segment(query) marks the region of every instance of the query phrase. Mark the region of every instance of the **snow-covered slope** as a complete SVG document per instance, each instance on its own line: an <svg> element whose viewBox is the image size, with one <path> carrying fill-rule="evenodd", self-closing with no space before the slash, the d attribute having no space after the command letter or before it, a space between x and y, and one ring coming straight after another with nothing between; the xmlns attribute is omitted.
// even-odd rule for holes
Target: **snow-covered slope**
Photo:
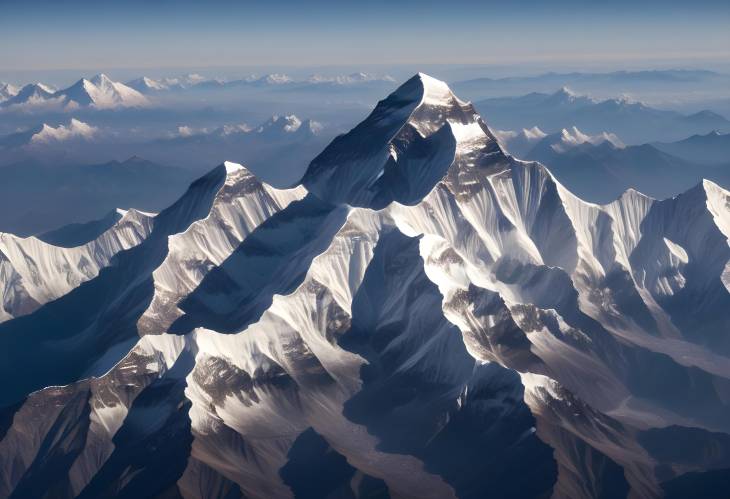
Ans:
<svg viewBox="0 0 730 499"><path fill-rule="evenodd" d="M14 96L18 93L20 89L9 83L0 82L0 102L4 101Z"/></svg>
<svg viewBox="0 0 730 499"><path fill-rule="evenodd" d="M64 295L84 282L97 276L100 270L107 265L117 253L137 245L148 236L152 227L152 216L136 210L121 211L119 220L111 227L93 240L81 246L68 248L51 245L35 237L20 238L11 234L0 233L0 287L3 291L0 309L0 322L29 313L46 303Z"/></svg>
<svg viewBox="0 0 730 499"><path fill-rule="evenodd" d="M0 324L0 379L9 379L21 363L33 376L19 379L1 393L10 423L0 440L0 496L116 497L178 495L185 497L416 497L420 498L543 497L661 497L670 481L690 471L702 491L704 472L725 468L730 451L729 354L730 193L707 181L673 199L658 202L631 190L609 205L588 204L570 193L541 165L508 157L472 106L458 99L444 83L419 73L377 106L371 115L349 133L337 138L311 164L299 187L281 190L265 185L239 164L225 163L194 183L179 201L155 217L150 235L137 247L119 254L108 270L28 316Z"/></svg>

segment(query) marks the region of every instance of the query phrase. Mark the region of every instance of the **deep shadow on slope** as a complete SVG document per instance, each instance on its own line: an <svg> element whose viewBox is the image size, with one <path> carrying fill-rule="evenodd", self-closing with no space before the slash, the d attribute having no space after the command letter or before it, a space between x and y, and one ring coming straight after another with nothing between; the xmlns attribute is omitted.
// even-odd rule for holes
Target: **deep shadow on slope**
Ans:
<svg viewBox="0 0 730 499"><path fill-rule="evenodd" d="M185 470L192 445L191 421L188 412L193 404L185 397L186 377L194 366L194 355L188 351L184 351L173 367L150 385L135 399L123 424L113 438L114 450L101 468L78 496L79 499L89 499L108 497L135 499L143 497L182 498L176 483Z"/></svg>
<svg viewBox="0 0 730 499"><path fill-rule="evenodd" d="M539 440L534 433L535 420L522 399L523 389L517 374L496 364L480 364L466 351L460 331L443 317L438 289L425 275L417 241L394 231L382 235L353 304L352 328L340 340L341 346L364 357L369 362L362 369L363 389L345 404L345 415L354 422L366 426L368 431L380 439L379 449L385 452L411 454L422 460L427 470L440 475L453 487L460 498L515 498L548 497L556 478L556 465L550 448Z"/></svg>
<svg viewBox="0 0 730 499"><path fill-rule="evenodd" d="M154 292L152 273L168 254L167 237L186 228L194 221L207 215L214 199L215 194L225 178L225 169L221 166L192 184L184 196L156 218L154 228L148 239L134 248L118 253L110 266L102 269L97 277L82 284L66 295L41 307L33 313L0 324L0 379L4 381L0 389L0 407L14 403L32 391L48 386L69 384L86 375L104 372L124 356L138 338L137 321L149 304Z"/></svg>
<svg viewBox="0 0 730 499"><path fill-rule="evenodd" d="M296 499L391 499L387 487L383 481L361 473L347 462L346 458L330 447L326 440L313 429L309 428L297 437L288 454L288 461L279 471L283 480L292 490ZM356 489L356 495L352 488Z"/></svg>
<svg viewBox="0 0 730 499"><path fill-rule="evenodd" d="M197 327L202 327L226 333L238 332L257 320L270 305L274 294L288 294L302 282L314 257L327 248L335 234L346 221L347 207L335 207L310 194L301 200L293 202L254 229L222 264L212 269L195 289L178 306L186 314L173 323L170 330L177 333L185 333Z"/></svg>

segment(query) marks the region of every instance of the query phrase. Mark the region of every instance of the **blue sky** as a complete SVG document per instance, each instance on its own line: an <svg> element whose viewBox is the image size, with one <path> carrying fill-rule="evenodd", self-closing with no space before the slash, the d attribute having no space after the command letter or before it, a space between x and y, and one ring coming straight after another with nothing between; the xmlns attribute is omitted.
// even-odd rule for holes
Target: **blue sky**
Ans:
<svg viewBox="0 0 730 499"><path fill-rule="evenodd" d="M0 70L23 70L178 67L295 65L299 66L391 64L515 64L619 66L708 65L730 63L730 2L703 0L691 2L655 1L539 1L409 0L394 1L372 0L367 2L311 0L215 0L206 2L159 0L34 1L0 0Z"/></svg>

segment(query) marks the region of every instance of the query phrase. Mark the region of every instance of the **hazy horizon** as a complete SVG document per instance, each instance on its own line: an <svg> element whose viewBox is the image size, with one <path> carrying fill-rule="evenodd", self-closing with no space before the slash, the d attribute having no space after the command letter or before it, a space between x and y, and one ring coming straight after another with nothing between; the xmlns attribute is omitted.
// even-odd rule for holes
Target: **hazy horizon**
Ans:
<svg viewBox="0 0 730 499"><path fill-rule="evenodd" d="M367 3L320 0L303 4L289 0L264 4L224 0L202 3L160 1L151 5L137 0L122 3L75 0L68 2L37 1L32 4L12 0L4 3L0 29L4 34L4 50L0 54L0 76L74 70L83 72L177 69L265 67L336 67L466 65L509 66L574 70L584 68L600 70L643 68L684 67L730 68L730 8L726 2L705 0L688 5L680 2L613 2L608 6L568 0L546 4L529 0L518 5L460 0L451 3L403 1L394 6L381 0Z"/></svg>

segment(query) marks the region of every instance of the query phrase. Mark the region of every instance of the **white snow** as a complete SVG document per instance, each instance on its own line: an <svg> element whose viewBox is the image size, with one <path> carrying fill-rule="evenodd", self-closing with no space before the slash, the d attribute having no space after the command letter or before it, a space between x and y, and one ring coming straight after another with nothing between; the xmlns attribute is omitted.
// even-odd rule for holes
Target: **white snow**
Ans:
<svg viewBox="0 0 730 499"><path fill-rule="evenodd" d="M527 139L531 141L535 141L543 138L548 135L538 127L535 126L529 129L522 129L522 133Z"/></svg>
<svg viewBox="0 0 730 499"><path fill-rule="evenodd" d="M458 103L460 105L465 105L466 103L460 100L453 94L451 90L445 82L436 79L424 73L417 73L422 83L424 90L421 105L436 106L447 106L454 102Z"/></svg>
<svg viewBox="0 0 730 499"><path fill-rule="evenodd" d="M0 82L0 102L4 101L11 97L15 96L19 91L20 89L9 83Z"/></svg>
<svg viewBox="0 0 730 499"><path fill-rule="evenodd" d="M227 174L230 174L244 169L245 168L241 165L233 162L227 161L225 161L224 164Z"/></svg>
<svg viewBox="0 0 730 499"><path fill-rule="evenodd" d="M104 74L100 74L89 80L83 80L83 86L93 102L93 106L99 109L103 109L119 107L134 107L146 105L148 101L141 93L121 83L112 81L109 77Z"/></svg>
<svg viewBox="0 0 730 499"><path fill-rule="evenodd" d="M275 189L259 181L241 164L226 162L212 173L217 191L205 193L211 209L184 230L165 238L165 260L152 272L153 296L137 325L141 338L130 356L99 380L104 381L126 369L140 371L130 378L141 385L152 374L172 368L185 351L196 361L185 381L194 438L191 460L178 484L192 495L203 490L195 462L237 482L245 492L266 490L269 497L287 497L291 492L278 474L296 437L311 426L354 466L387 482L395 494L407 489L415 497L453 497L454 490L413 456L380 452L376 438L343 416L343 406L360 388L364 358L341 348L336 336L350 327L356 295L366 311L379 290L363 288L368 270L399 274L397 303L383 303L380 317L363 318L403 329L434 312L420 305L421 291L407 275L410 264L423 265L425 278L441 292L441 313L458 331L475 365L498 363L517 372L525 389L524 399L537 418L538 429L558 428L561 436L550 442L563 470L584 464L584 453L572 454L572 446L587 443L617 461L631 485L649 490L657 485L647 467L656 465L642 450L630 449L624 436L645 428L676 424L714 430L718 423L707 415L709 407L726 407L723 393L706 390L700 411L688 406L679 411L637 389L634 380L670 361L677 373L701 377L718 388L730 377L730 359L702 345L675 324L666 302L693 279L697 289L721 293L730 280L730 193L709 181L676 198L658 202L632 190L606 206L586 203L568 191L540 164L517 161L502 154L466 104L456 99L446 84L420 73L422 97L386 115L374 126L391 125L396 134L372 145L372 153L345 166L356 166L337 186L348 193L365 180L382 178L384 162L396 157L418 174L405 178L410 183L435 172L449 172L409 205L395 202L378 209L342 204L329 213L313 244L298 248L284 270L302 269L302 281L294 288L267 298L256 321L224 333L200 327L184 335L167 334L172 323L184 313L180 306L215 268L234 281L238 270L229 260L240 245L266 222L309 194L306 188ZM36 241L1 236L0 267L4 290L21 283L33 298L47 300L69 291L68 281L79 282L80 257L96 258L90 279L108 260L112 245L101 238L85 249L61 250ZM423 342L406 359L393 358L404 371L425 359L430 381L444 384L455 350ZM395 233L420 238L416 263L399 254L383 271L372 264L379 244ZM96 404L92 423L105 431L108 445L130 401L119 396L120 403ZM241 311L223 292L195 295L199 305L224 315ZM408 149L413 128L439 152L427 158ZM260 380L245 388L210 367L213 360L228 374L239 371ZM559 136L566 146L599 140L572 127ZM98 470L108 455L95 459L88 445L78 469ZM294 390L265 385L267 374L284 375ZM521 131L525 138L544 139L544 133L536 128ZM269 227L265 231L284 241L292 234ZM416 326L414 334L398 342L415 342L426 328ZM28 449L36 449L42 437L30 433ZM451 394L455 407L463 407L463 392ZM255 264L271 265L271 255L258 255ZM145 236L143 232L123 240L128 246ZM255 282L252 301L266 294ZM282 130L301 120L283 117ZM33 264L48 281L36 283ZM18 475L30 460L18 460ZM22 439L23 432L13 427L13 438ZM305 232L307 221L301 221L295 230ZM343 168L339 157L328 167ZM109 389L119 395L125 388Z"/></svg>
<svg viewBox="0 0 730 499"><path fill-rule="evenodd" d="M43 123L41 130L32 136L30 140L30 144L46 144L56 142L62 142L74 139L83 139L88 140L93 138L100 130L95 127L76 119L72 118L67 125L59 125L55 128Z"/></svg>
<svg viewBox="0 0 730 499"><path fill-rule="evenodd" d="M607 141L617 148L621 148L625 147L621 140L615 134L606 132L591 136L580 131L577 127L574 126L568 129L562 129L560 135L559 142L551 145L551 148L556 152L562 153L571 148L586 143L597 145Z"/></svg>
<svg viewBox="0 0 730 499"><path fill-rule="evenodd" d="M138 244L148 236L152 227L152 217L136 210L127 210L117 223L97 238L84 245L72 248L66 248L54 246L34 237L22 238L6 233L0 233L0 289L6 290L0 297L0 322L28 312L33 303L41 305L64 295L82 283L95 277L101 269L107 265L115 254Z"/></svg>

